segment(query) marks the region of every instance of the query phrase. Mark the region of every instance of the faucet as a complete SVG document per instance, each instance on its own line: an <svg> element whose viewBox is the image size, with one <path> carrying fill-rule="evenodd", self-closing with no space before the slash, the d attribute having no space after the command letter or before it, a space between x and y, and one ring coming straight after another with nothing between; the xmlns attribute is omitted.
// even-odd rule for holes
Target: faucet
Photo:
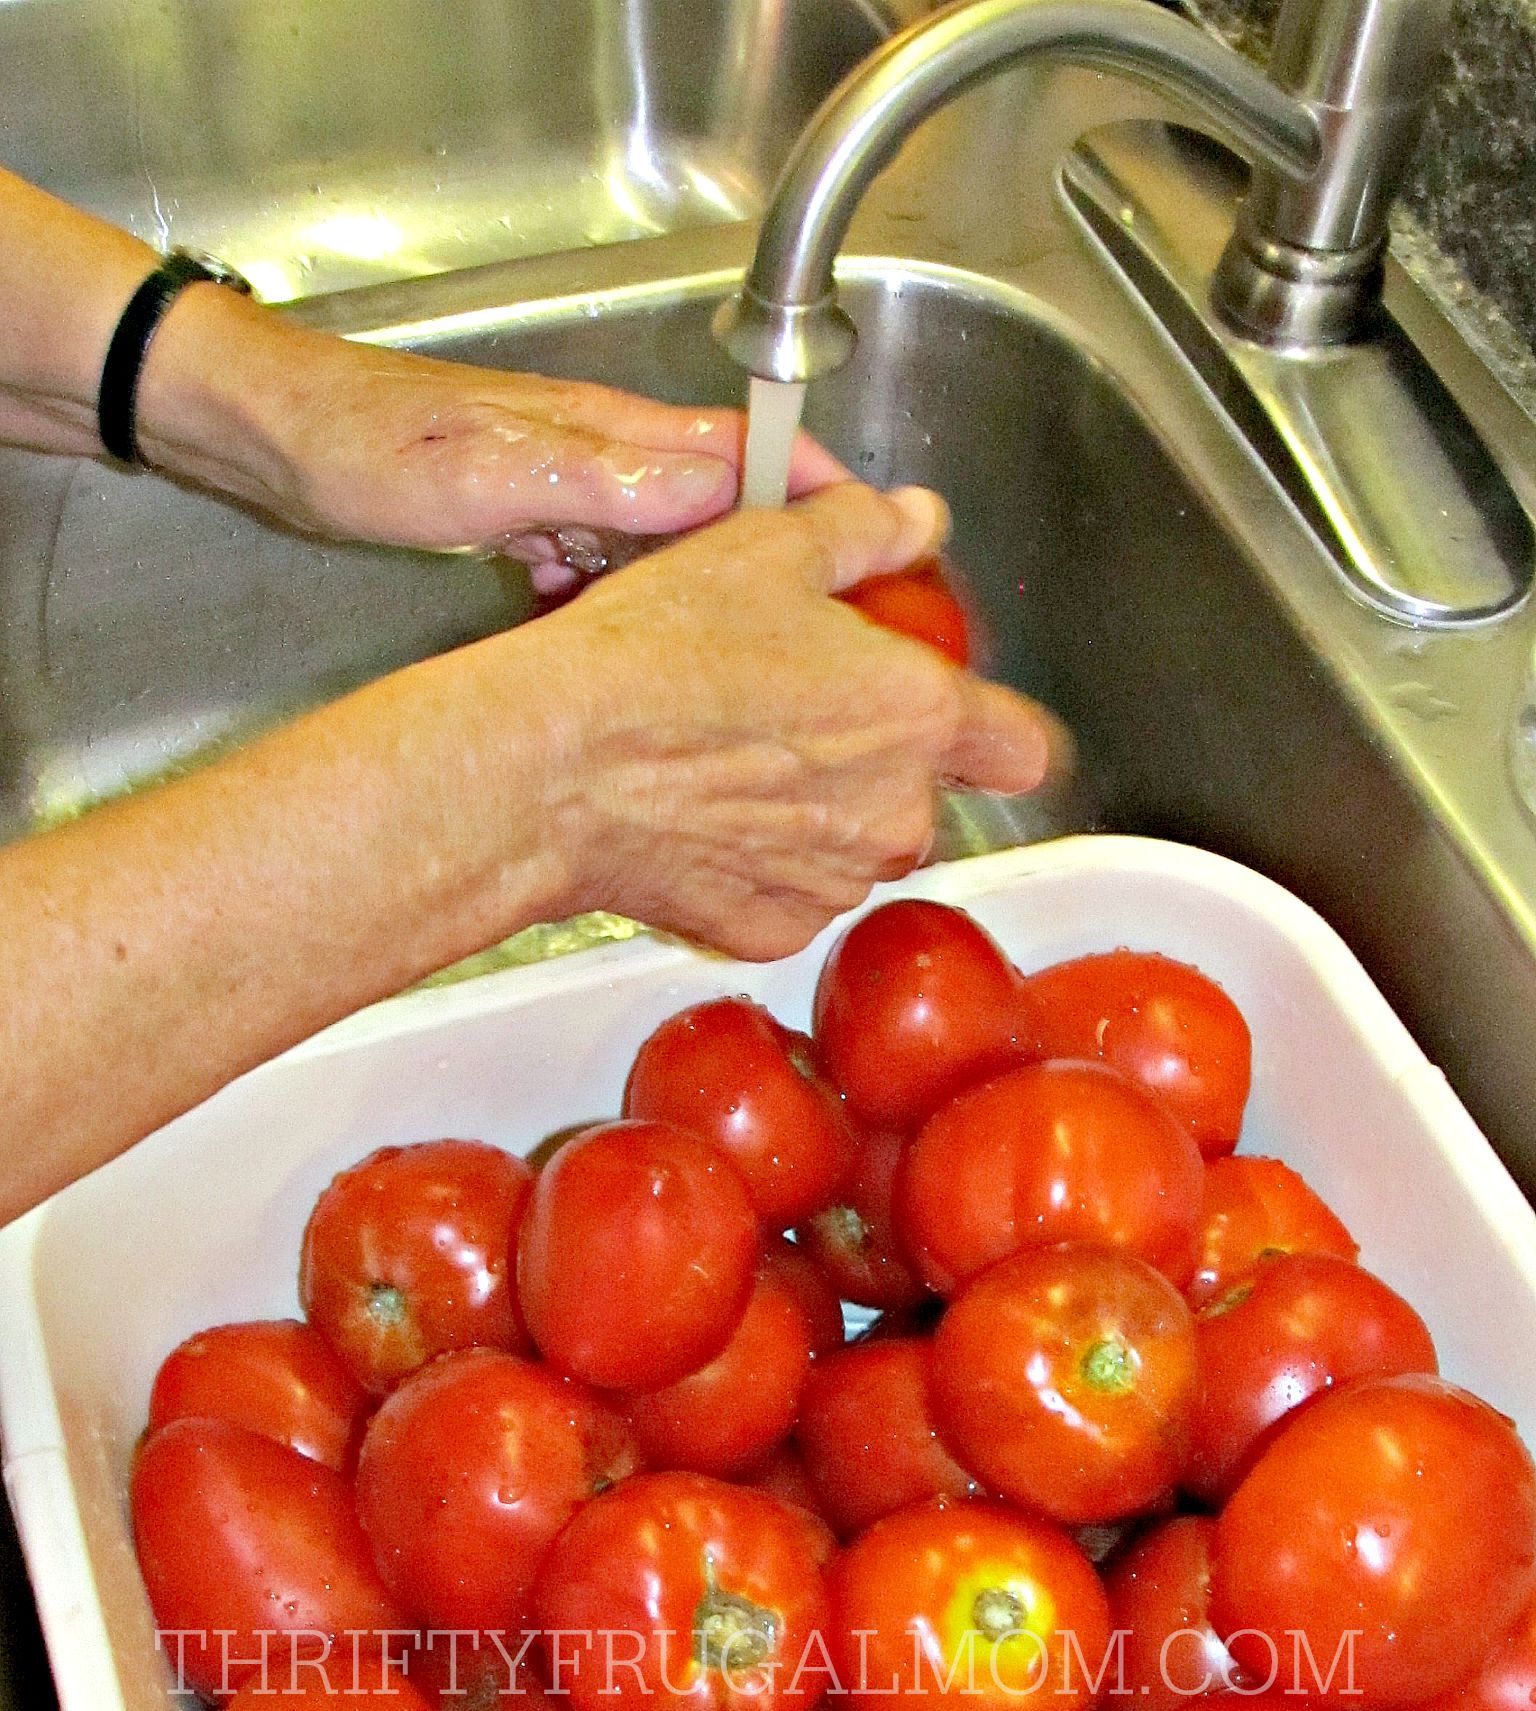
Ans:
<svg viewBox="0 0 1536 1711"><path fill-rule="evenodd" d="M1283 0L1268 76L1197 26L1145 0L956 0L893 37L844 80L809 123L782 172L743 285L715 315L715 337L741 366L762 379L802 383L834 371L853 354L857 331L838 301L833 267L863 193L913 130L940 107L993 72L1037 55L1119 73L1174 95L1253 165L1223 247L1201 248L1212 228L1181 219L1176 194L1160 219L1131 218L1134 173L1086 191L1075 168L1064 175L1068 204L1183 349L1260 466L1281 486L1357 598L1394 621L1428 629L1488 622L1519 606L1536 578L1536 529L1506 470L1478 437L1449 390L1383 305L1390 205L1402 182L1440 66L1450 0Z"/></svg>
<svg viewBox="0 0 1536 1711"><path fill-rule="evenodd" d="M857 334L836 300L834 261L864 191L918 124L961 92L1002 67L1037 55L1121 73L1187 101L1256 164L1252 184L1217 277L1221 309L1250 337L1296 349L1339 344L1360 335L1378 299L1389 209L1418 133L1443 46L1449 0L1284 0L1269 77L1193 25L1142 0L957 0L894 37L851 74L813 117L780 177L744 286L715 317L716 337L741 366L766 379L803 382L832 371L851 355Z"/></svg>

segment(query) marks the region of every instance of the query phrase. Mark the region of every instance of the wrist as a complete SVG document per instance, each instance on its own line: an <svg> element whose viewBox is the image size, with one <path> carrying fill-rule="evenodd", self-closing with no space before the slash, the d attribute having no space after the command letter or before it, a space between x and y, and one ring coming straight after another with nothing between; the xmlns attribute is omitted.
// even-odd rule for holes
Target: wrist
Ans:
<svg viewBox="0 0 1536 1711"><path fill-rule="evenodd" d="M138 442L145 461L158 470L275 511L290 511L295 477L275 429L273 412L300 407L291 376L304 371L304 363L284 359L285 340L302 338L296 329L286 328L276 314L223 285L203 280L185 287L168 307L149 345L139 375L135 414Z"/></svg>

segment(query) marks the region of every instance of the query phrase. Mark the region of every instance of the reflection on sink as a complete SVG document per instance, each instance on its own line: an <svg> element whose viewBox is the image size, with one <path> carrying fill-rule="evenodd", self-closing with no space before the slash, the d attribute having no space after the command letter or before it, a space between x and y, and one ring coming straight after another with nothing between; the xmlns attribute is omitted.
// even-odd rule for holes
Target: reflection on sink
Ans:
<svg viewBox="0 0 1536 1711"><path fill-rule="evenodd" d="M0 91L6 116L6 165L146 237L208 248L243 269L270 301L755 216L794 137L819 100L886 33L877 0L472 0L446 8L413 0L86 0L15 0L0 6Z"/></svg>

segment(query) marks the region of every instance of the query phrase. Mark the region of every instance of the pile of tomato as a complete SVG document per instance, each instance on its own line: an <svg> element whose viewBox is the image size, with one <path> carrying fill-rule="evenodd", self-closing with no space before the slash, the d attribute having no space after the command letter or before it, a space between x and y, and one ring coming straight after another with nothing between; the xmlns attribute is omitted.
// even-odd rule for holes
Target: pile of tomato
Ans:
<svg viewBox="0 0 1536 1711"><path fill-rule="evenodd" d="M619 1118L553 1139L531 1164L479 1141L445 1140L381 1150L336 1178L312 1210L299 1263L305 1321L220 1326L177 1348L159 1372L131 1487L137 1550L164 1647L191 1688L247 1711L275 1703L482 1707L534 1696L588 1711L683 1705L703 1711L875 1710L909 1696L992 1711L1115 1704L1170 1711L1192 1699L1522 1711L1536 1703L1536 1469L1507 1418L1438 1377L1434 1344L1415 1309L1360 1264L1349 1231L1293 1169L1235 1152L1250 1082L1250 1030L1226 993L1190 966L1125 950L1022 974L963 911L909 899L873 909L841 936L820 974L809 1037L743 998L720 998L675 1014L638 1047ZM846 1343L844 1302L879 1314Z"/></svg>

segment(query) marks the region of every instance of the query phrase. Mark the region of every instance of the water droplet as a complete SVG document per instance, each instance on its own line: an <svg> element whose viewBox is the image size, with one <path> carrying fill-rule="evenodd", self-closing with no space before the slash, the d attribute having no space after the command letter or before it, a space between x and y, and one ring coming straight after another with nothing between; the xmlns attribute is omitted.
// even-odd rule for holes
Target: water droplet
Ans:
<svg viewBox="0 0 1536 1711"><path fill-rule="evenodd" d="M1419 679L1409 679L1394 685L1389 691L1389 698L1394 705L1427 721L1433 721L1455 716L1460 710L1458 704L1444 697L1429 684Z"/></svg>

